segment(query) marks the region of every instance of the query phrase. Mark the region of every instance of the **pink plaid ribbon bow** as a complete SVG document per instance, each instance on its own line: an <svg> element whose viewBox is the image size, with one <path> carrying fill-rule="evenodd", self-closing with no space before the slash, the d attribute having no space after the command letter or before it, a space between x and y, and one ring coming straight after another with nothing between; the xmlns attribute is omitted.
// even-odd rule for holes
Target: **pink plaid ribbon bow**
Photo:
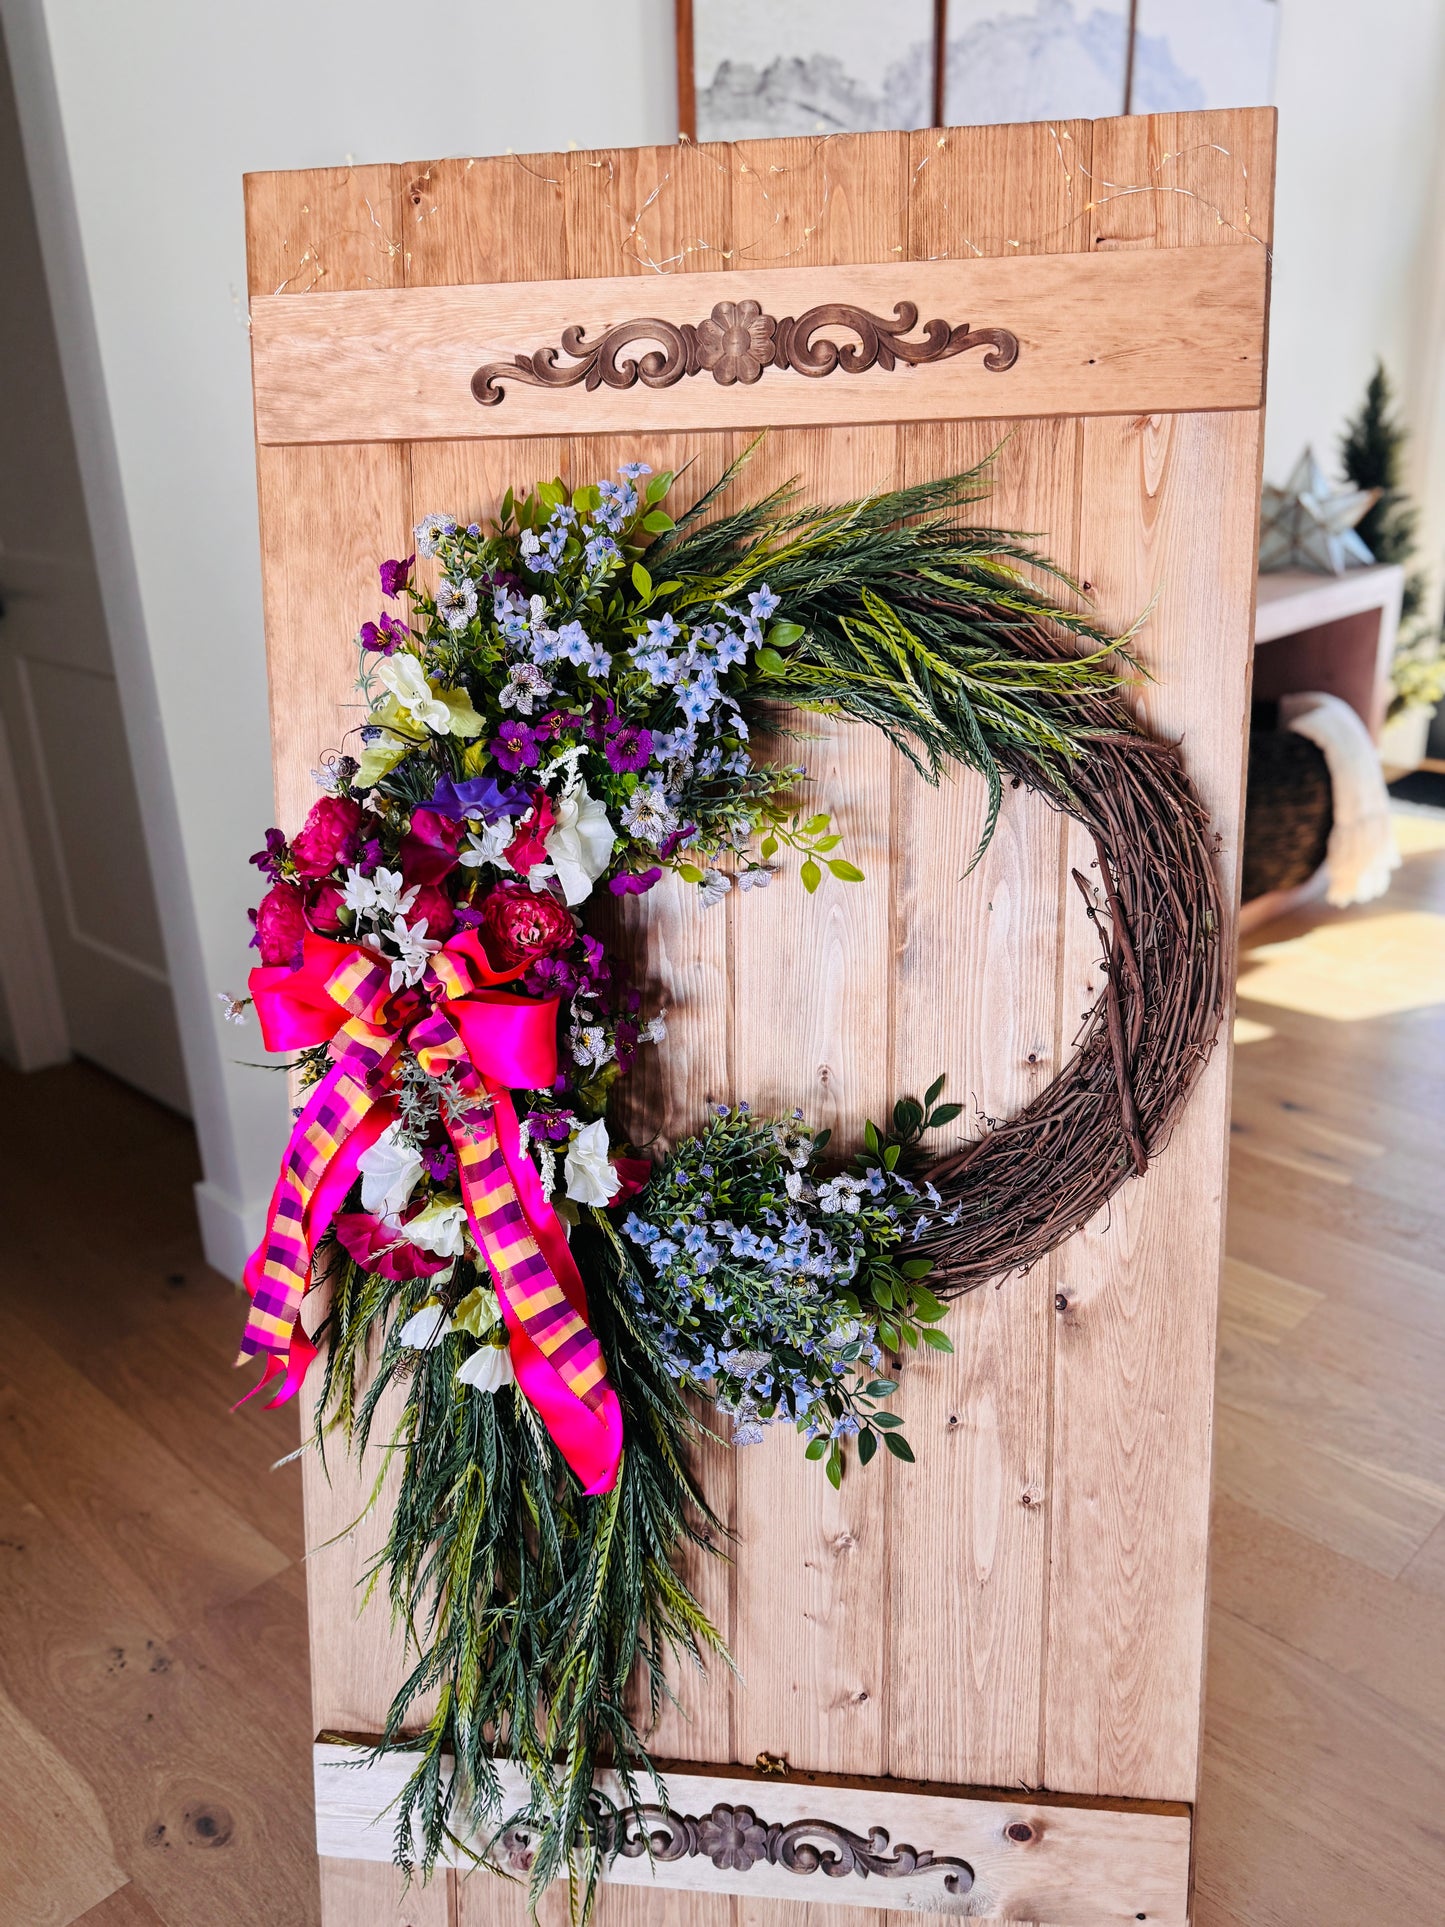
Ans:
<svg viewBox="0 0 1445 1927"><path fill-rule="evenodd" d="M588 1319L585 1290L563 1231L521 1142L510 1090L547 1088L556 1076L556 999L533 999L497 988L521 973L494 971L474 931L458 933L434 956L421 987L393 995L386 964L360 947L306 935L300 967L261 967L251 972L250 985L266 1046L283 1051L328 1042L334 1066L311 1092L294 1126L272 1197L265 1236L247 1264L244 1280L252 1301L240 1356L265 1355L265 1371L252 1394L283 1378L268 1404L280 1404L296 1393L317 1350L299 1323L300 1304L310 1286L313 1255L357 1179L359 1160L396 1114L386 1075L404 1045L432 1075L448 1074L478 1101L448 1123L470 1228L490 1270L508 1328L517 1382L589 1493L605 1493L615 1484L622 1446L621 1410Z"/></svg>

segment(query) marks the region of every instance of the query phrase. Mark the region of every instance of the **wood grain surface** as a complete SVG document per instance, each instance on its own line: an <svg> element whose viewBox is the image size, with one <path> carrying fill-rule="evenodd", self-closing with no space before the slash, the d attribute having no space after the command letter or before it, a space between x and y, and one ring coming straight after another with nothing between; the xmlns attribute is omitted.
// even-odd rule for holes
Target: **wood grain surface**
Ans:
<svg viewBox="0 0 1445 1927"><path fill-rule="evenodd" d="M854 1472L834 1495L784 1437L744 1453L707 1454L707 1487L741 1543L701 1579L744 1678L684 1679L657 1742L668 1755L719 1764L783 1752L794 1767L1175 1800L1193 1799L1199 1728L1214 1329L1228 1088L1223 1048L1168 1150L1106 1217L1030 1276L963 1300L949 1319L957 1355L908 1364L901 1399L920 1464ZM574 154L383 170L346 199L334 176L257 177L250 184L253 297L275 291L258 343L326 326L304 318L323 289L467 289L471 283L616 281L651 311L692 313L677 272L730 296L755 269L784 278L887 263L1110 276L1121 291L1161 264L1222 288L1252 288L1253 353L1260 350L1273 116L1262 112L709 148ZM1098 982L1091 929L1071 905L1074 840L1036 798L1011 794L991 852L964 880L981 816L981 784L963 777L929 792L868 732L809 720L801 759L868 881L804 897L792 875L707 913L667 888L622 913L653 996L671 1006L668 1046L628 1091L623 1116L637 1141L690 1130L711 1098L806 1110L846 1142L897 1093L945 1073L970 1131L1017 1107L1060 1067ZM1221 835L1228 892L1238 831L1258 476L1258 390L1220 414L1208 384L1181 389L1161 414L1144 384L1125 413L1094 414L1078 389L1058 419L961 421L848 424L823 399L850 377L810 385L818 426L776 428L753 458L745 488L792 476L832 499L970 465L996 447L994 490L979 518L1035 532L1045 550L1088 578L1102 619L1123 626L1159 595L1142 643L1145 709L1156 727L1180 733ZM571 390L541 436L486 440L471 422L389 442L380 416L357 442L259 451L281 821L293 828L310 794L304 773L349 727L350 638L376 602L369 570L426 510L482 514L509 483L557 472L586 480L634 454L666 467L696 457L683 487L696 493L740 445L725 423L682 436L648 394L645 437ZM386 1628L356 1620L350 1595L368 1530L311 1561L316 1728L375 1729L396 1670ZM782 1902L700 1895L685 1903L700 1927L783 1927ZM448 1900L462 1927L517 1911L507 1890L472 1881ZM309 1529L346 1525L347 1477L323 1492L308 1470ZM393 1917L393 1900L357 1873L347 1905L361 1927ZM1196 198L1165 190L1194 149L1203 156ZM1103 197L1102 180L1158 182L1160 191ZM601 1927L644 1902L609 1894ZM299 258L325 269L303 301ZM342 239L311 232L317 205Z"/></svg>
<svg viewBox="0 0 1445 1927"><path fill-rule="evenodd" d="M1091 255L909 261L900 243L896 254L869 268L856 252L826 267L763 269L735 259L729 272L650 280L643 305L635 278L532 280L516 288L494 274L488 287L446 285L346 293L317 291L303 304L283 294L252 299L257 435L262 444L497 437L565 433L580 419L617 433L1163 410L1258 408L1262 397L1265 260L1261 249L1236 250L1221 266L1192 248L1145 254L1108 267ZM990 367L983 347L932 362L815 377L771 366L753 382L720 383L705 371L664 386L600 386L580 405L575 389L539 386L499 371L500 401L482 406L471 390L476 369L514 370L518 356L546 349L563 372L577 359L560 348L565 331L577 326L587 348L616 326L650 320L698 324L720 303L752 300L774 321L833 304L849 304L893 325L904 302L917 312L919 329L938 319L955 328L1005 328L1019 343L1013 366ZM906 181L900 179L877 211L897 224L906 219ZM619 366L666 342L646 329L616 357ZM853 145L834 155L833 186L855 169L865 150ZM818 332L838 344L853 337L836 318ZM826 234L845 232L832 205Z"/></svg>
<svg viewBox="0 0 1445 1927"><path fill-rule="evenodd" d="M711 1901L727 1895L751 1905L836 1905L873 1910L882 1898L894 1913L958 1913L993 1919L1057 1918L1073 1927L1111 1927L1143 1917L1161 1927L1186 1927L1191 1814L1186 1806L1134 1802L1094 1803L999 1793L962 1797L896 1783L846 1780L838 1776L768 1776L666 1766L667 1804L671 1815L706 1818L720 1805L755 1816L743 1825L791 1827L803 1822L845 1829L881 1857L883 1868L833 1872L754 1859L742 1866L714 1864L705 1849L669 1859L619 1856L606 1870L604 1906L609 1910L627 1902L629 1888ZM317 1835L323 1860L390 1862L394 1830L389 1814L408 1776L404 1756L359 1763L357 1745L322 1742L314 1750ZM528 1794L522 1770L506 1765L500 1773L504 1802L521 1808ZM488 1849L488 1839L467 1836L449 1857L460 1867ZM950 1892L946 1865L907 1866L911 1854L953 1863L962 1891ZM615 1803L626 1797L615 1776L603 1772L598 1787ZM809 1842L838 1858L842 1842L810 1831ZM644 1781L643 1801L657 1793ZM660 1815L648 1822L662 1832Z"/></svg>

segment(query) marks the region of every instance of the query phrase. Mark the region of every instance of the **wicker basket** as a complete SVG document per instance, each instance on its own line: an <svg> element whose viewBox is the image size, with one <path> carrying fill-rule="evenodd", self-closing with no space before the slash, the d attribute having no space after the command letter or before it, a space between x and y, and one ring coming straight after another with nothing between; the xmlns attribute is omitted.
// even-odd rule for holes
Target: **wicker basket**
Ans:
<svg viewBox="0 0 1445 1927"><path fill-rule="evenodd" d="M1307 882L1324 860L1333 818L1330 778L1323 753L1312 741L1290 730L1278 728L1276 706L1260 705L1254 715L1249 751L1243 848L1242 898L1244 902Z"/></svg>

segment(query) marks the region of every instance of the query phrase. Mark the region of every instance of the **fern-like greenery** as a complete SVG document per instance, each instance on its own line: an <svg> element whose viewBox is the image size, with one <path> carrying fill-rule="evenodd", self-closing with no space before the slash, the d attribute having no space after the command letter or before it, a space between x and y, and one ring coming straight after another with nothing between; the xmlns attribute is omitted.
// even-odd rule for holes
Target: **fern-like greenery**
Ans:
<svg viewBox="0 0 1445 1927"><path fill-rule="evenodd" d="M415 1764L394 1813L396 1862L426 1877L446 1848L467 1854L511 1824L525 1827L533 1839L533 1900L558 1873L575 1881L575 1909L585 1918L600 1870L597 1841L607 1815L592 1782L599 1761L613 1766L629 1803L656 1798L639 1729L653 1723L665 1693L664 1662L678 1652L700 1666L709 1653L726 1659L723 1643L673 1566L679 1547L724 1532L686 1470L685 1453L703 1432L659 1362L656 1346L622 1294L596 1293L590 1312L623 1408L627 1444L616 1488L604 1498L585 1498L532 1408L515 1388L482 1396L456 1378L464 1340L455 1334L424 1352L401 1347L397 1332L430 1291L430 1280L393 1284L339 1258L333 1270L317 1445L338 1429L355 1453L367 1446L394 1387L402 1395L399 1421L378 1443L401 1458L401 1479L390 1530L371 1571L369 1590L383 1585L416 1659L390 1707L377 1752L405 1752ZM585 1271L615 1268L610 1227L588 1225L573 1236ZM529 1806L509 1811L495 1767L496 1757L516 1759L532 1782ZM453 1290L463 1296L483 1279L460 1261Z"/></svg>
<svg viewBox="0 0 1445 1927"><path fill-rule="evenodd" d="M1078 585L1018 535L966 524L959 511L987 493L991 457L969 472L827 508L797 506L792 484L713 521L702 519L738 478L746 453L649 554L651 573L678 579L670 601L677 610L736 599L766 582L788 612L787 643L762 649L754 659L749 698L849 717L875 725L933 783L956 761L984 776L991 799L978 854L993 833L1002 797L1001 751L1048 765L1055 775L1086 753L1089 730L1070 719L1071 698L1117 688L1136 671L1126 649L1133 632L1115 637L1034 583L1037 576L1079 599ZM1021 636L1040 647L1019 649Z"/></svg>

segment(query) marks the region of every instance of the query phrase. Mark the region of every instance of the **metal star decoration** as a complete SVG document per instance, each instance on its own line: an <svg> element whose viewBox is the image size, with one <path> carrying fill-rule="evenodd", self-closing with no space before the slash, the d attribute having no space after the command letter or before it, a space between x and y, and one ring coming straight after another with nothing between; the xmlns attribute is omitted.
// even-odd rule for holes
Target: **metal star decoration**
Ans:
<svg viewBox="0 0 1445 1927"><path fill-rule="evenodd" d="M1259 569L1266 572L1292 568L1337 575L1354 566L1369 566L1376 560L1354 528L1379 498L1380 489L1335 489L1307 446L1283 488L1265 484L1262 494Z"/></svg>

